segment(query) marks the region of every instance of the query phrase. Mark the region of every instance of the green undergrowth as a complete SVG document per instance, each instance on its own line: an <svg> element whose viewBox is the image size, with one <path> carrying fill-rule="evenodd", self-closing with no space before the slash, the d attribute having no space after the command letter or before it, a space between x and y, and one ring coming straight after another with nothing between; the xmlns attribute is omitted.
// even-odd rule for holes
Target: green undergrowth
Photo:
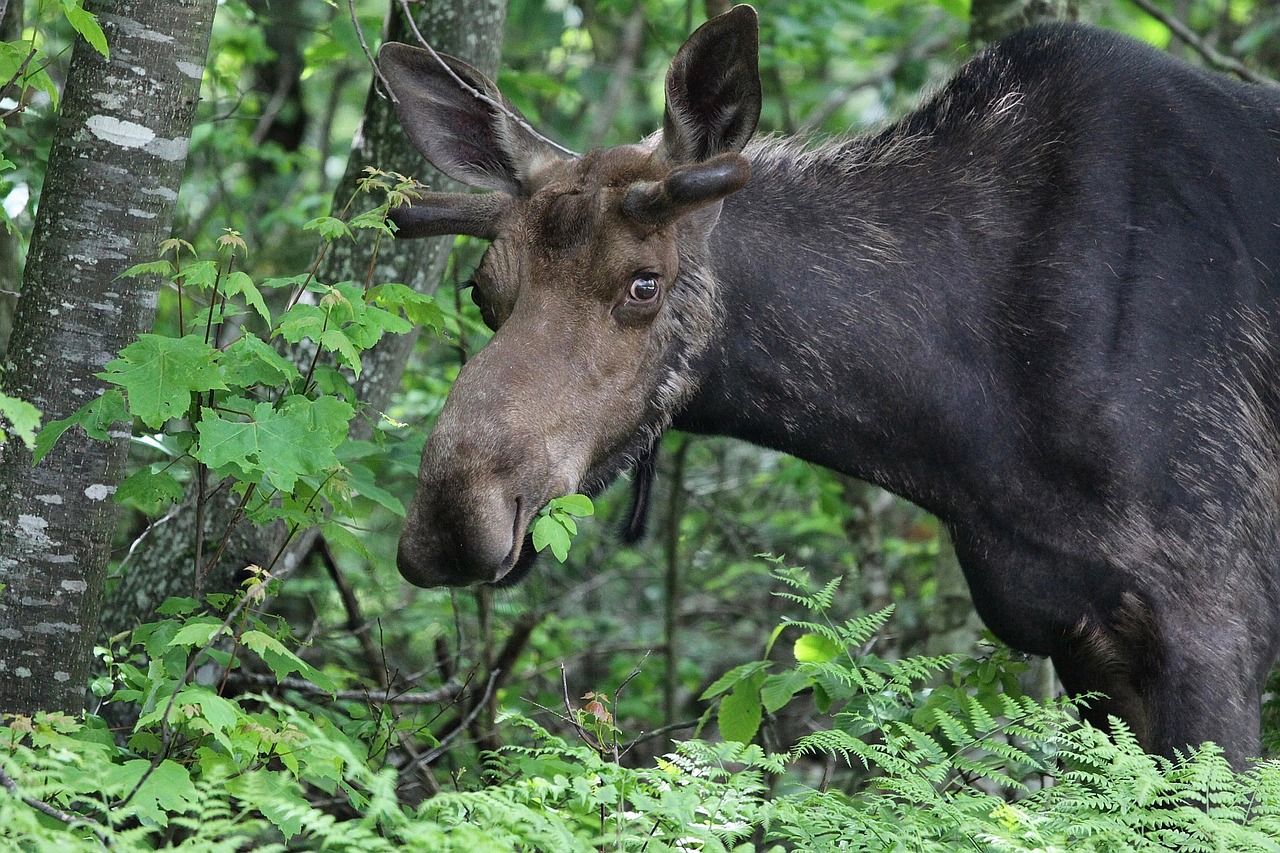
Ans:
<svg viewBox="0 0 1280 853"><path fill-rule="evenodd" d="M80 718L51 713L9 719L0 732L0 848L7 850L424 850L457 851L986 850L995 851L1280 850L1280 764L1268 761L1236 775L1212 744L1176 762L1145 755L1122 724L1111 737L1075 721L1068 702L1035 702L1017 690L1018 660L999 648L979 660L950 656L889 661L867 652L887 613L831 622L826 611L833 585L813 591L803 571L776 568L773 575L806 619L784 622L773 636L791 651L735 669L708 688L704 737L678 742L658 760L633 767L626 757L635 733L619 731L605 695L558 715L567 737L515 711L498 716L506 746L484 756L483 785L407 798L415 766L449 747L428 742L407 753L405 740L422 734L372 695L358 701L340 689L349 676L308 665L282 622L256 611L275 581L249 580L242 595L172 600L159 621L142 626L116 648L99 650L109 673L93 685L103 700L99 713ZM760 721L798 701L816 702L832 725L804 737L785 753L769 754L754 742ZM275 697L245 689L244 661L293 688ZM137 720L113 732L106 719Z"/></svg>

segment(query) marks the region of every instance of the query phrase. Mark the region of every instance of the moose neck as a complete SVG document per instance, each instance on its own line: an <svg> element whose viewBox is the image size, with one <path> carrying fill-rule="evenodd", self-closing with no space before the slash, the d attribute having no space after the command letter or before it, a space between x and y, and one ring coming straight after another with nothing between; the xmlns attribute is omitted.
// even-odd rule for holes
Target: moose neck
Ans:
<svg viewBox="0 0 1280 853"><path fill-rule="evenodd" d="M927 136L895 128L880 136L807 152L789 143L762 143L752 148L753 178L749 186L726 201L710 247L722 316L719 334L703 358L699 391L674 425L690 431L732 435L880 484L944 516L988 487L1007 449L998 444L1009 431L997 429L1002 393L990 355L1002 301L992 284L1006 278L1025 222L1038 202L1019 174L1000 175L995 164L973 163L968 171L942 169L949 155ZM1008 182L1021 180L1018 193L1006 192Z"/></svg>

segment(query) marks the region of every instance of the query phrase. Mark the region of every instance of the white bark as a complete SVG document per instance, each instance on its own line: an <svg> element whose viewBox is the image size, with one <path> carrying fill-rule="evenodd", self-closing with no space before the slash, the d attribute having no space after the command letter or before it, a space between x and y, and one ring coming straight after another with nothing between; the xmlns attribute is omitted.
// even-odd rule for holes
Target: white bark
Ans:
<svg viewBox="0 0 1280 853"><path fill-rule="evenodd" d="M91 0L86 8L96 15L107 37L111 59L106 59L81 40L75 48L32 240L4 372L4 393L30 401L50 420L66 417L103 389L93 374L153 321L156 291L153 282L115 277L134 263L155 258L159 241L167 236L183 170L216 0ZM78 710L82 706L115 516L111 497L120 478L129 432L122 423L111 442L93 442L72 430L36 469L21 442L11 441L0 447L0 581L7 586L0 594L0 711L26 713L40 709Z"/></svg>

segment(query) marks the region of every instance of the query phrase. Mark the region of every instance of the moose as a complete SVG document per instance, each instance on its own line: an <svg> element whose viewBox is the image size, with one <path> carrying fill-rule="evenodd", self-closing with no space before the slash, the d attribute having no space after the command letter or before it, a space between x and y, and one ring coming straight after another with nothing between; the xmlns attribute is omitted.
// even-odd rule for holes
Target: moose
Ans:
<svg viewBox="0 0 1280 853"><path fill-rule="evenodd" d="M540 136L484 75L459 60L409 45L384 45L379 64L407 137L437 169L482 193L433 192L393 215L401 237L464 234L491 241L473 277L475 297L495 337L463 368L429 439L397 554L400 573L417 586L511 583L534 559L526 527L548 499L573 492L596 494L626 469L644 467L666 429L732 436L873 482L935 513L948 528L982 620L1011 647L1051 658L1067 692L1100 694L1083 713L1096 726L1120 717L1149 751L1169 756L1212 739L1238 767L1259 751L1260 699L1280 638L1280 90L1209 73L1117 34L1068 23L1027 28L982 51L911 115L868 135L824 141L755 136L761 105L757 13L740 5L697 28L675 55L666 77L663 128L645 141L573 155Z"/></svg>

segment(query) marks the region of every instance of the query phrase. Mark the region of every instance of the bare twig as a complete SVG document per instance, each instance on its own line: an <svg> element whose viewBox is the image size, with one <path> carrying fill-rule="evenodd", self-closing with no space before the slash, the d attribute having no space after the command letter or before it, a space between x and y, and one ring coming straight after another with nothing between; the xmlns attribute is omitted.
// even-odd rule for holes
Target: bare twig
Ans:
<svg viewBox="0 0 1280 853"><path fill-rule="evenodd" d="M255 147L262 145L270 132L279 114L284 107L292 90L295 81L283 74L267 103L251 136L251 144Z"/></svg>
<svg viewBox="0 0 1280 853"><path fill-rule="evenodd" d="M378 78L387 92L391 91L387 80L382 74L372 53L364 37L362 29L359 23L354 5L354 0L348 0L347 4L352 22L359 41L364 52L369 62Z"/></svg>
<svg viewBox="0 0 1280 853"><path fill-rule="evenodd" d="M536 130L520 115L503 103L490 97L462 80L425 39L419 30L413 16L409 11L407 0L398 0L403 12L416 38L448 75L462 90L495 109L511 120L536 139L556 149L570 157L577 158L579 154L553 141ZM383 82L385 89L394 102L398 101L379 70L378 77Z"/></svg>
<svg viewBox="0 0 1280 853"><path fill-rule="evenodd" d="M37 50L33 40L32 47L23 61L9 79L0 86L0 95L2 95L25 74L28 67L37 54ZM21 110L24 106L19 100L19 105L6 112L1 117L7 117L12 114Z"/></svg>
<svg viewBox="0 0 1280 853"><path fill-rule="evenodd" d="M910 43L892 59L889 65L877 73L832 90L825 99L806 116L800 126L799 133L803 134L815 131L856 93L867 88L879 87L895 78L907 63L919 61L936 53L948 44L949 37L944 28L935 27L926 31L938 33L934 37L919 43Z"/></svg>
<svg viewBox="0 0 1280 853"><path fill-rule="evenodd" d="M451 701L461 693L464 685L455 681L430 691L418 693L390 693L383 687L381 691L364 689L340 690L332 693L304 679L293 677L279 679L270 674L236 671L229 680L232 684L239 683L260 687L286 689L321 698L330 698L341 701L366 701L383 704L417 706L438 704Z"/></svg>
<svg viewBox="0 0 1280 853"><path fill-rule="evenodd" d="M130 545L125 556L117 566L113 577L119 577L132 559L136 551L145 539L159 526L177 517L181 508L175 505L167 514L149 523Z"/></svg>
<svg viewBox="0 0 1280 853"><path fill-rule="evenodd" d="M364 616L358 599L351 585L339 568L327 539L321 535L317 548L323 564L338 590L347 614L347 629L357 638L371 676L378 682L379 687L385 690L389 683L384 659L375 645L370 630L370 624Z"/></svg>
<svg viewBox="0 0 1280 853"><path fill-rule="evenodd" d="M669 723L675 719L678 687L678 667L680 647L679 613L683 588L680 555L680 534L685 502L685 473L687 458L693 441L684 436L674 456L669 496L666 534L663 611L663 639L665 668L663 686L663 706L664 722Z"/></svg>
<svg viewBox="0 0 1280 853"><path fill-rule="evenodd" d="M1277 81L1250 69L1236 58L1222 54L1209 45L1184 22L1155 5L1151 0L1132 0L1137 6L1169 28L1177 37L1196 51L1210 65L1221 70L1229 71L1250 82L1272 86L1280 85Z"/></svg>
<svg viewBox="0 0 1280 853"><path fill-rule="evenodd" d="M487 704L490 697L494 691L500 675L502 674L502 670L492 670L485 692L474 705L466 717L448 734L443 738L437 746L417 759L414 763L430 764L445 753L450 742L467 729Z"/></svg>
<svg viewBox="0 0 1280 853"><path fill-rule="evenodd" d="M646 651L643 657L634 666L631 672L618 686L614 691L613 698L613 704L615 719L622 693L629 683L641 673L642 667L652 652ZM614 762L618 764L624 751L620 751L617 737L618 729L615 724L613 731L612 749Z"/></svg>
<svg viewBox="0 0 1280 853"><path fill-rule="evenodd" d="M562 663L561 668L563 696L566 712L565 719L575 730L582 741L589 745L596 742L579 722L572 706L567 683L567 671Z"/></svg>
<svg viewBox="0 0 1280 853"><path fill-rule="evenodd" d="M634 747L639 744L662 736L674 731L695 728L700 724L701 718L668 724L648 732L643 732L630 742L621 754L625 755Z"/></svg>

